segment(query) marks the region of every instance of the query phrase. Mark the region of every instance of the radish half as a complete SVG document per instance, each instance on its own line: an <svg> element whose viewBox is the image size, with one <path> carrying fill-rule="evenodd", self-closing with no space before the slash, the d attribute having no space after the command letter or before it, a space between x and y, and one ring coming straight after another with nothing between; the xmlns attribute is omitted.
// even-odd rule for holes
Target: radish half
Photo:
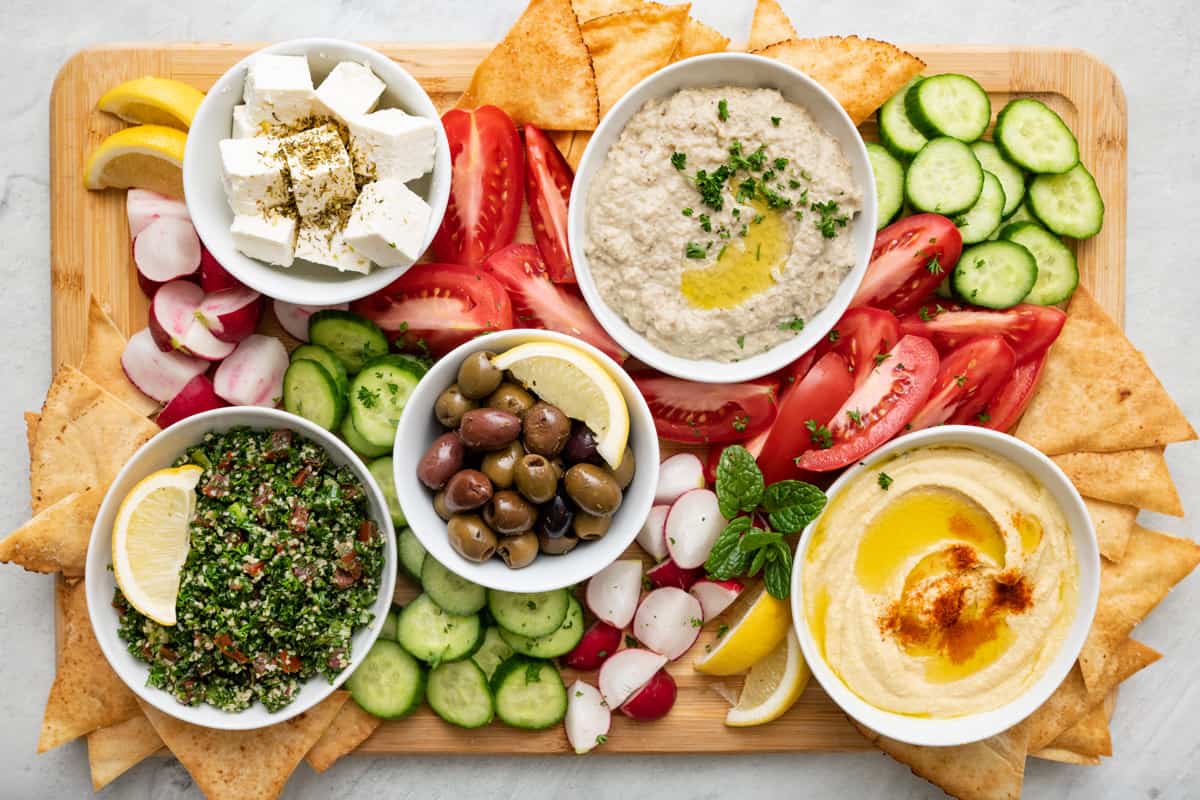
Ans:
<svg viewBox="0 0 1200 800"><path fill-rule="evenodd" d="M148 296L152 296L163 284L194 275L200 267L201 255L200 241L190 220L173 217L159 217L148 224L135 238L133 244L133 257L137 269L139 285Z"/></svg>
<svg viewBox="0 0 1200 800"><path fill-rule="evenodd" d="M667 714L674 705L677 695L677 685L672 676L664 669L660 669L648 682L620 707L621 712L633 719L641 721L650 721L659 719Z"/></svg>
<svg viewBox="0 0 1200 800"><path fill-rule="evenodd" d="M577 754L584 754L598 746L609 731L611 724L611 711L605 703L599 690L589 684L577 680L568 690L568 704L564 724L568 741Z"/></svg>
<svg viewBox="0 0 1200 800"><path fill-rule="evenodd" d="M597 618L619 629L624 629L632 621L637 608L642 586L642 562L636 559L625 559L614 562L591 578L588 583L585 596L587 606Z"/></svg>
<svg viewBox="0 0 1200 800"><path fill-rule="evenodd" d="M694 489L684 493L671 505L664 528L667 546L672 558L680 567L687 568L699 567L704 563L718 537L728 523L720 513L718 500L715 493L707 489Z"/></svg>
<svg viewBox="0 0 1200 800"><path fill-rule="evenodd" d="M282 328L291 336L303 342L309 342L308 329L309 318L318 311L327 309L344 310L349 309L349 304L344 303L327 306L303 305L297 305L278 300L274 300L272 305L274 313Z"/></svg>
<svg viewBox="0 0 1200 800"><path fill-rule="evenodd" d="M243 284L235 278L221 265L206 247L201 244L201 260L199 270L200 287L207 293L211 293L231 289L242 288Z"/></svg>
<svg viewBox="0 0 1200 800"><path fill-rule="evenodd" d="M567 666L581 670L594 670L599 668L609 656L615 654L620 647L622 638L622 631L603 621L597 620L587 630L578 644L562 659Z"/></svg>
<svg viewBox="0 0 1200 800"><path fill-rule="evenodd" d="M159 402L166 403L179 394L189 381L208 370L209 362L183 355L177 352L163 352L157 345L148 327L133 335L126 344L121 356L121 365L126 376L140 391Z"/></svg>
<svg viewBox="0 0 1200 800"><path fill-rule="evenodd" d="M669 505L657 505L652 507L642 528L637 535L636 541L643 550L657 561L663 560L668 554L665 537L664 528Z"/></svg>
<svg viewBox="0 0 1200 800"><path fill-rule="evenodd" d="M198 316L199 309L204 300L203 291L196 284L186 281L173 281L163 286L155 293L149 309L149 329L157 346L165 352L176 351L210 361L220 361L234 352L235 344L217 339Z"/></svg>
<svg viewBox="0 0 1200 800"><path fill-rule="evenodd" d="M174 398L173 397L159 413L155 422L164 429L184 418L206 411L230 405L216 395L211 381L206 375L200 374L191 379Z"/></svg>
<svg viewBox="0 0 1200 800"><path fill-rule="evenodd" d="M693 453L679 453L668 458L661 463L654 501L655 504L670 504L687 491L705 486L703 462Z"/></svg>
<svg viewBox="0 0 1200 800"><path fill-rule="evenodd" d="M127 213L131 239L136 238L147 226L160 217L172 217L185 220L191 220L184 202L170 198L150 190L133 188L128 190L126 198Z"/></svg>
<svg viewBox="0 0 1200 800"><path fill-rule="evenodd" d="M744 589L744 585L737 579L718 581L707 579L696 581L688 591L699 601L703 614L703 621L707 622L719 615L734 602Z"/></svg>
<svg viewBox="0 0 1200 800"><path fill-rule="evenodd" d="M243 286L226 289L206 295L198 308L197 313L212 334L221 341L238 343L254 332L262 316L264 306L264 302L260 293Z"/></svg>
<svg viewBox="0 0 1200 800"><path fill-rule="evenodd" d="M610 709L618 708L653 677L667 662L666 657L643 648L623 649L607 660L601 668L598 677L599 689L604 701Z"/></svg>
<svg viewBox="0 0 1200 800"><path fill-rule="evenodd" d="M214 389L217 395L235 405L275 407L282 398L284 375L288 366L288 355L283 343L273 337L255 334L250 336L237 345L233 353L218 366L213 379Z"/></svg>
<svg viewBox="0 0 1200 800"><path fill-rule="evenodd" d="M687 590L695 583L705 576L705 571L703 567L690 568L686 569L682 568L673 560L669 558L647 571L646 576L655 587L675 587L680 589Z"/></svg>
<svg viewBox="0 0 1200 800"><path fill-rule="evenodd" d="M634 635L641 644L671 660L679 658L692 646L698 637L703 623L702 611L699 601L683 589L672 587L663 587L655 590L646 595L638 608L634 622Z"/></svg>

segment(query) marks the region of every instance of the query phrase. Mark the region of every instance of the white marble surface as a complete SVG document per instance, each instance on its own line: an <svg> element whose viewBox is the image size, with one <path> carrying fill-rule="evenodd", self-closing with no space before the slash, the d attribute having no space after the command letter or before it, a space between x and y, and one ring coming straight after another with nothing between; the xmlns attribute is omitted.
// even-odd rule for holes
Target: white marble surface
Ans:
<svg viewBox="0 0 1200 800"><path fill-rule="evenodd" d="M271 40L318 34L365 40L488 40L502 35L524 0L209 0L4 0L0 5L0 70L5 76L0 107L0 277L3 290L7 388L0 396L0 441L5 465L0 474L0 530L12 529L29 517L22 410L38 408L50 376L49 295L48 95L57 69L78 48L102 42L145 40ZM1200 128L1200 57L1194 39L1200 28L1200 6L1190 0L1116 2L995 0L970 4L924 0L818 4L783 0L801 32L863 34L900 42L1022 43L1087 48L1112 65L1125 87L1129 107L1128 330L1190 417L1200 421L1200 379L1195 352L1200 342L1200 272L1191 239L1200 210L1200 163L1195 132ZM711 758L350 758L319 777L302 764L286 789L286 797L337 798L372 796L427 798L584 796L597 799L664 794L673 798L714 798L751 788L757 797L935 797L941 794L884 756L875 753ZM1116 757L1089 769L1031 761L1026 780L1026 797L1183 798L1200 793L1200 626L1194 610L1200 601L1200 579L1192 578L1172 594L1136 634L1166 654L1163 660L1124 686L1112 728ZM52 580L4 567L0 586L0 798L74 798L91 794L84 745L78 742L35 756L41 711L52 677ZM111 798L199 798L186 772L170 761L152 758L103 792ZM696 15L737 39L745 38L753 0L695 0ZM1171 447L1167 456L1192 517L1200 490L1200 445ZM1178 534L1193 535L1189 521L1157 518L1141 521Z"/></svg>

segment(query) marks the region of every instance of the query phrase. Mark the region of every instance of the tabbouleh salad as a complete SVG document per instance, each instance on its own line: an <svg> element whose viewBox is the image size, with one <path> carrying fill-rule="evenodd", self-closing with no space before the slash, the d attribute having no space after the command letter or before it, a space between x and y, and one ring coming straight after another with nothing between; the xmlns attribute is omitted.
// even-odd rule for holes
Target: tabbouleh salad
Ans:
<svg viewBox="0 0 1200 800"><path fill-rule="evenodd" d="M350 663L352 634L372 621L384 556L383 536L370 519L365 491L350 469L333 464L321 447L286 429L269 432L242 428L219 434L211 433L178 460L175 465L196 464L204 470L197 488L196 514L190 525L190 551L182 571L175 626L164 627L135 611L117 588L113 603L121 616L119 633L131 654L150 665L148 684L169 692L180 702L191 706L204 702L226 711L239 711L259 700L271 712L288 706L307 680L318 673L331 681Z"/></svg>

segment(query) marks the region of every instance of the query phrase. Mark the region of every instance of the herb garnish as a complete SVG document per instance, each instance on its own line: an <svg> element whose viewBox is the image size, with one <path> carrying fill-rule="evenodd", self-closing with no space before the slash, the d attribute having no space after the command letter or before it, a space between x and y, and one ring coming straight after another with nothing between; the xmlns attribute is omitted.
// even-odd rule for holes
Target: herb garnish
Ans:
<svg viewBox="0 0 1200 800"><path fill-rule="evenodd" d="M689 242L686 247L685 253L687 258L692 259L701 259L705 257L707 251L703 246L695 242Z"/></svg>
<svg viewBox="0 0 1200 800"><path fill-rule="evenodd" d="M726 99L721 99L718 103L718 117L722 122L727 121L729 116L728 105Z"/></svg>
<svg viewBox="0 0 1200 800"><path fill-rule="evenodd" d="M886 473L881 471L878 475L878 484L882 490L887 491L893 483L893 478Z"/></svg>
<svg viewBox="0 0 1200 800"><path fill-rule="evenodd" d="M813 444L820 449L828 449L833 446L832 433L828 427L817 423L816 419L810 419L805 421L804 426L810 433Z"/></svg>
<svg viewBox="0 0 1200 800"><path fill-rule="evenodd" d="M773 126L779 127L782 118L778 116L772 116L770 119Z"/></svg>
<svg viewBox="0 0 1200 800"><path fill-rule="evenodd" d="M685 153L677 152L673 152L670 158L672 166L677 170L681 171L685 169L687 157Z"/></svg>
<svg viewBox="0 0 1200 800"><path fill-rule="evenodd" d="M825 239L836 238L838 228L847 226L848 217L844 215L837 217L838 207L837 201L829 200L824 202L815 202L810 204L810 208L820 214L820 219L814 223Z"/></svg>
<svg viewBox="0 0 1200 800"><path fill-rule="evenodd" d="M799 317L796 317L789 321L778 324L778 330L789 330L799 332L803 330L805 325L804 320Z"/></svg>

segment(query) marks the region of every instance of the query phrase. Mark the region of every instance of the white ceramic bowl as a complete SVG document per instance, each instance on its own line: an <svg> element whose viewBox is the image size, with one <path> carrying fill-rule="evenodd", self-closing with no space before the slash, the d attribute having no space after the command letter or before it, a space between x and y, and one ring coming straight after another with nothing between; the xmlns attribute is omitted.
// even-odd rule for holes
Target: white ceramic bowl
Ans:
<svg viewBox="0 0 1200 800"><path fill-rule="evenodd" d="M797 551L792 578L791 605L793 621L805 657L819 683L841 709L867 727L893 739L918 745L949 746L982 740L1012 727L1039 708L1065 679L1078 656L1093 619L1099 594L1100 563L1094 528L1080 496L1063 472L1048 458L1020 440L1001 433L970 426L942 426L908 434L875 451L866 462L849 469L826 491L831 504L841 489L864 472L872 471L880 461L919 447L939 445L963 445L986 451L1017 466L1045 486L1063 511L1069 527L1079 570L1077 610L1059 651L1044 674L1019 697L994 710L951 718L926 718L888 712L871 705L852 692L828 666L810 630L805 612L803 569L816 521L805 529Z"/></svg>
<svg viewBox="0 0 1200 800"><path fill-rule="evenodd" d="M666 67L635 86L606 114L589 142L576 173L569 207L568 236L575 272L585 300L605 330L633 356L662 372L689 380L716 383L740 382L772 373L798 358L824 337L846 309L864 277L875 238L876 204L875 183L864 141L844 110L822 86L801 72L776 60L745 53L718 53L691 58ZM777 88L785 99L808 109L817 123L839 141L863 194L862 211L850 225L847 234L853 237L857 261L827 306L805 324L804 331L772 349L733 363L680 357L653 345L602 299L591 273L585 249L588 197L592 182L627 123L649 100L667 97L685 88L718 87Z"/></svg>
<svg viewBox="0 0 1200 800"><path fill-rule="evenodd" d="M599 350L575 338L551 331L519 329L489 334L467 342L437 361L416 387L402 413L394 448L394 478L397 495L410 527L432 557L458 575L488 588L515 592L547 591L583 582L617 559L634 540L651 508L659 471L659 447L650 410L628 374ZM528 567L510 570L498 557L480 564L463 558L449 544L446 522L433 511L432 492L416 478L417 464L434 439L446 431L434 417L434 403L441 392L455 382L458 368L468 355L480 351L503 352L521 343L554 340L586 351L606 368L620 387L628 407L630 423L629 445L635 456L636 472L606 535L597 541L581 542L565 556L539 555Z"/></svg>
<svg viewBox="0 0 1200 800"><path fill-rule="evenodd" d="M207 727L231 730L249 730L285 721L303 712L325 699L353 673L379 635L391 606L397 567L395 538L385 498L363 463L347 446L330 433L295 415L274 409L254 407L232 407L205 412L186 419L157 434L134 454L107 491L92 530L85 570L87 601L90 619L101 648L110 665L135 694L164 713L183 721ZM118 634L119 616L111 604L116 586L112 570L111 531L119 506L131 487L154 471L171 466L177 457L211 431L222 432L241 426L265 430L286 428L319 444L336 464L349 466L366 491L370 516L384 533L385 548L379 593L372 610L376 618L370 626L360 628L352 638L351 661L331 685L320 675L310 678L290 705L272 714L259 702L240 712L227 712L206 704L190 706L179 703L168 692L146 685L150 667L132 656Z"/></svg>
<svg viewBox="0 0 1200 800"><path fill-rule="evenodd" d="M307 56L315 87L342 60L366 64L387 86L378 107L397 108L433 121L437 135L433 172L408 184L431 208L430 220L419 250L427 250L442 220L449 195L451 164L447 140L434 104L416 80L397 63L378 51L345 40L309 38L281 42L264 48L238 62L217 80L198 109L188 134L183 167L184 190L189 213L201 240L215 258L238 280L269 297L302 305L326 305L352 301L378 290L400 276L408 267L374 267L366 276L298 260L287 268L271 265L240 253L234 246L230 232L233 214L226 200L222 182L218 142L231 136L232 108L242 102L243 86L249 64L261 53Z"/></svg>

